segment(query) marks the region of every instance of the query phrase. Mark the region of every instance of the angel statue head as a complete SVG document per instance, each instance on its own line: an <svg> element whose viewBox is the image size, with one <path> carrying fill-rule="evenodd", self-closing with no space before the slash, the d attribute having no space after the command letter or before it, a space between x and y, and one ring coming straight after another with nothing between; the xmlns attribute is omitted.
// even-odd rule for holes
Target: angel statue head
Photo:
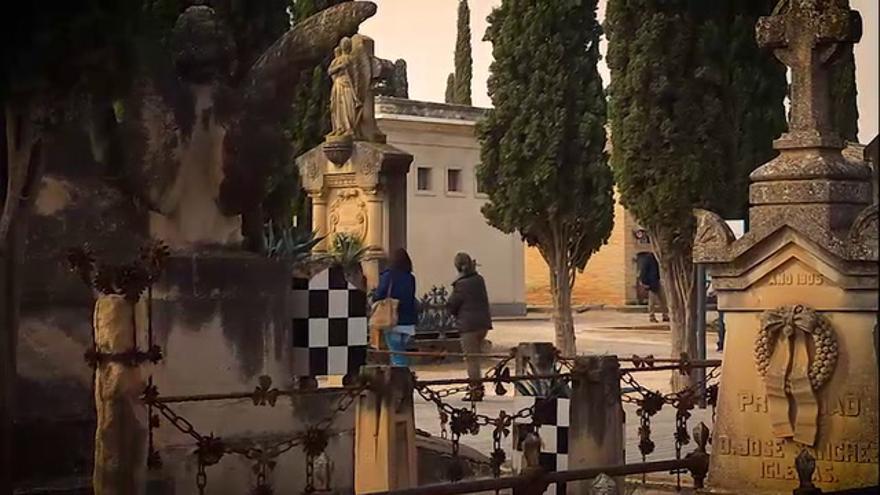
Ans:
<svg viewBox="0 0 880 495"><path fill-rule="evenodd" d="M344 37L340 40L339 47L341 54L350 54L352 49L352 41L350 37Z"/></svg>

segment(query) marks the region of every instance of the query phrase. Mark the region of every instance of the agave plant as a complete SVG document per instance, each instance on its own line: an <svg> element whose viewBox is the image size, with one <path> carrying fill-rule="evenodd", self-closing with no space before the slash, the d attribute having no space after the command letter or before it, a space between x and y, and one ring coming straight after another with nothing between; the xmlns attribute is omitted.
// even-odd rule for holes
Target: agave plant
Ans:
<svg viewBox="0 0 880 495"><path fill-rule="evenodd" d="M569 381L561 376L548 379L539 379L516 382L514 385L519 395L539 397L571 397L571 389ZM539 371L534 367L533 363L527 361L528 369L527 375L540 375ZM552 374L559 375L563 374L562 363L556 362L553 367Z"/></svg>
<svg viewBox="0 0 880 495"><path fill-rule="evenodd" d="M333 238L330 251L330 255L334 263L343 267L346 278L351 284L360 289L366 291L366 282L361 264L365 259L369 249L360 238L348 233L337 233Z"/></svg>
<svg viewBox="0 0 880 495"><path fill-rule="evenodd" d="M264 231L264 240L267 247L267 255L271 258L280 258L298 262L308 258L313 248L325 238L316 236L315 232L304 232L299 230L292 226L279 229L275 228L270 220L265 226Z"/></svg>

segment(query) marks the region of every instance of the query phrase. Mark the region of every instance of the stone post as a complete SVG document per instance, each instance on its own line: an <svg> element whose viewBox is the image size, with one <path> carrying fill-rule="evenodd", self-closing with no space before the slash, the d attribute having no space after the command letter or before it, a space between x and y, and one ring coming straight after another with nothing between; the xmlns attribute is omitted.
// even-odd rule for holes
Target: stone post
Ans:
<svg viewBox="0 0 880 495"><path fill-rule="evenodd" d="M387 255L383 247L388 245L385 238L385 231L384 227L386 222L384 216L384 198L380 190L370 190L366 192L367 204L367 213L371 221L367 233L367 238L365 243L368 250L368 258L363 264L368 289L372 289L378 286L378 281L380 270L380 263L383 257Z"/></svg>
<svg viewBox="0 0 880 495"><path fill-rule="evenodd" d="M707 360L707 327L706 315L707 309L707 297L706 270L704 265L697 265L695 270L697 297L696 322L697 352L697 359L702 360ZM700 399L698 405L701 409L706 407L705 393L706 385L706 368L699 368L694 371L698 384L698 391Z"/></svg>
<svg viewBox="0 0 880 495"><path fill-rule="evenodd" d="M95 375L95 388L96 426L93 489L95 495L140 495L144 493L146 477L147 428L147 413L140 400L145 387L139 367L109 359L99 359ZM101 295L96 302L94 313L94 335L97 353L101 355L120 354L135 349L135 304L118 295Z"/></svg>
<svg viewBox="0 0 880 495"><path fill-rule="evenodd" d="M412 375L406 367L366 366L362 370L363 377L370 383L370 387L358 400L355 425L355 493L359 494L408 488L417 486L417 459L414 416Z"/></svg>
<svg viewBox="0 0 880 495"><path fill-rule="evenodd" d="M569 447L569 469L580 469L621 465L625 463L625 432L624 413L621 402L620 375L620 366L617 356L585 356L576 358L572 379L572 394L570 416ZM574 493L588 492L593 480L571 483ZM619 491L623 493L624 479L619 477L616 481Z"/></svg>

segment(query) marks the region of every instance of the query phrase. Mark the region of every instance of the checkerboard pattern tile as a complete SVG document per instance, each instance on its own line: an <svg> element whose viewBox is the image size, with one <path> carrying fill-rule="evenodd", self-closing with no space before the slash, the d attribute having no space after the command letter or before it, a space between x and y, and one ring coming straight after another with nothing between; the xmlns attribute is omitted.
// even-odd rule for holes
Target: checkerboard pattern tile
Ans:
<svg viewBox="0 0 880 495"><path fill-rule="evenodd" d="M292 303L293 374L299 376L357 375L360 367L366 363L368 338L367 319L367 295L348 283L341 267L332 267L308 279L294 279L292 286Z"/></svg>
<svg viewBox="0 0 880 495"><path fill-rule="evenodd" d="M513 445L515 452L513 463L515 470L520 471L522 459L522 442L531 430L537 426L542 445L539 461L542 467L549 471L559 471L568 469L568 459L570 398L545 399L533 396L516 395L514 399L516 411L535 405L534 422L514 423L513 428ZM553 484L548 487L545 494L550 495L565 495L566 489L564 484Z"/></svg>

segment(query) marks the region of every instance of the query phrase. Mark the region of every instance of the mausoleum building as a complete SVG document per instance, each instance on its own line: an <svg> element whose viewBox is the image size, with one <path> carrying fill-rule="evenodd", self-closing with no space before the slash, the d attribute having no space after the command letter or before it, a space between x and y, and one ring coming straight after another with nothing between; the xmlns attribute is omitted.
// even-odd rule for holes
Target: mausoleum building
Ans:
<svg viewBox="0 0 880 495"><path fill-rule="evenodd" d="M507 235L488 225L480 210L487 198L479 189L475 172L480 160L480 150L475 131L476 124L486 111L479 108L380 96L376 100L376 119L380 129L387 137L388 144L412 154L414 158L407 177L406 246L414 262L419 294L425 293L433 286L450 286L456 275L452 259L459 250L467 252L476 259L485 278L494 313L499 316L525 314L525 279L523 257L523 243L517 234Z"/></svg>

